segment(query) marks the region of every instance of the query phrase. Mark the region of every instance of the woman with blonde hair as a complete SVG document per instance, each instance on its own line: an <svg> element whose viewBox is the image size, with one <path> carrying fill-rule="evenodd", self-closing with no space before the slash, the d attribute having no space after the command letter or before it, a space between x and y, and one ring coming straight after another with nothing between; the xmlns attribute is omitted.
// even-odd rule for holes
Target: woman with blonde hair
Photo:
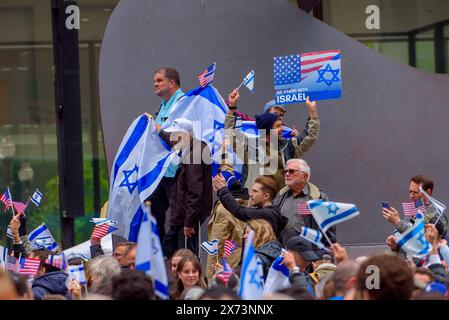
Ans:
<svg viewBox="0 0 449 320"><path fill-rule="evenodd" d="M271 225L269 222L263 219L256 219L247 221L247 226L243 238L245 242L249 234L250 230L254 230L254 246L257 257L261 260L263 269L264 277L266 279L269 270L274 260L281 254L282 246L280 242L278 241Z"/></svg>

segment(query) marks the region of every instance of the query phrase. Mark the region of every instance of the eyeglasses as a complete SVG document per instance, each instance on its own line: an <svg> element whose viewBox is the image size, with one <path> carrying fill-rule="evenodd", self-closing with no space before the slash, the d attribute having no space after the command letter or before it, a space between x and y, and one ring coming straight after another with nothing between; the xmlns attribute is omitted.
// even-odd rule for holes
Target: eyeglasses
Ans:
<svg viewBox="0 0 449 320"><path fill-rule="evenodd" d="M295 173L296 172L301 172L301 170L297 169L286 169L285 171L284 169L284 174L288 174L287 173L291 175Z"/></svg>

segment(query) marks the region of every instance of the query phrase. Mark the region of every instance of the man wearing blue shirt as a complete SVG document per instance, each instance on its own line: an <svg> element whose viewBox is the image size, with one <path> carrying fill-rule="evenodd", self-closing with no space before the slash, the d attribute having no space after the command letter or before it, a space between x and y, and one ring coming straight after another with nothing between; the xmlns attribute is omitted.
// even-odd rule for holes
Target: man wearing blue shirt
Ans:
<svg viewBox="0 0 449 320"><path fill-rule="evenodd" d="M168 118L172 107L184 94L180 88L180 76L176 69L167 67L162 67L154 71L154 93L163 100L156 114L156 124L162 126ZM168 210L171 190L174 182L178 165L172 162L167 169L166 173L153 193L147 200L151 201L151 210L157 221L159 236L162 244L165 235L165 225L166 211Z"/></svg>

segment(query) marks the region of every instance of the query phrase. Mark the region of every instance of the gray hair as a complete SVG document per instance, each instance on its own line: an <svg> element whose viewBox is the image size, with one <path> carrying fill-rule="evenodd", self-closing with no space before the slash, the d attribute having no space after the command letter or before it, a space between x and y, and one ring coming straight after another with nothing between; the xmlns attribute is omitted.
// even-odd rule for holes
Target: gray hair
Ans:
<svg viewBox="0 0 449 320"><path fill-rule="evenodd" d="M91 260L91 263L89 264L89 268L91 276L96 276L96 282L99 282L105 279L109 279L113 277L117 276L121 273L121 269L120 265L113 257L101 255Z"/></svg>
<svg viewBox="0 0 449 320"><path fill-rule="evenodd" d="M296 163L298 164L301 171L308 174L308 182L309 180L311 175L311 171L310 167L306 161L302 159L296 158L292 158L294 159L290 159L286 162L286 166L287 166L291 163Z"/></svg>
<svg viewBox="0 0 449 320"><path fill-rule="evenodd" d="M335 290L341 292L345 292L346 290L346 286L347 282L352 278L350 277L356 277L359 268L359 264L357 262L350 260L346 260L337 265L339 266L333 275L333 277Z"/></svg>

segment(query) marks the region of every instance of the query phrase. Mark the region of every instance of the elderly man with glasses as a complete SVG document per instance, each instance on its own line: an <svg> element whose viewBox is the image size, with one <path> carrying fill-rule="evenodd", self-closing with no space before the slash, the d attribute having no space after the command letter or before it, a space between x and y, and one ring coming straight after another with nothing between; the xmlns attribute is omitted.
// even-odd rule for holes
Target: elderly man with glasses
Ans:
<svg viewBox="0 0 449 320"><path fill-rule="evenodd" d="M312 215L298 215L299 203L319 199L326 201L330 201L327 195L316 186L309 181L311 173L310 168L306 161L299 159L291 159L287 161L285 168L285 185L287 186L280 190L273 203L281 208L281 214L289 219L288 223L281 234L282 242L286 243L291 237L299 235L302 226L306 226L314 229L319 230L318 226ZM326 232L332 242L336 242L336 229L335 225ZM327 242L324 238L323 241L326 245Z"/></svg>

